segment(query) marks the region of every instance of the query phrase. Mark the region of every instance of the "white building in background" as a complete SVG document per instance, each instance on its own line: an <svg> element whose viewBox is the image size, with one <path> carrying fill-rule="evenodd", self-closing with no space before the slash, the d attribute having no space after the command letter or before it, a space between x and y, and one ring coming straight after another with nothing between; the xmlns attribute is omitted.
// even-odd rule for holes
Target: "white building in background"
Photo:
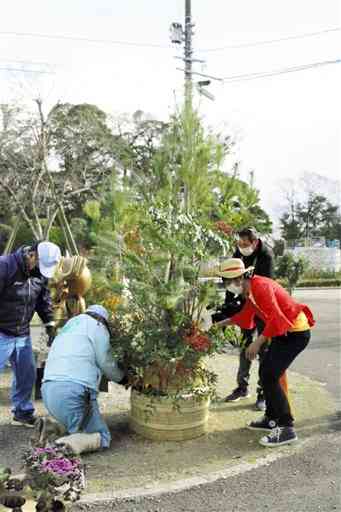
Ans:
<svg viewBox="0 0 341 512"><path fill-rule="evenodd" d="M341 253L340 244L335 241L329 243L322 239L318 239L314 240L311 240L308 246L295 245L293 248L287 249L287 251L298 257L304 257L310 264L311 268L317 270L332 271L336 272L341 270Z"/></svg>

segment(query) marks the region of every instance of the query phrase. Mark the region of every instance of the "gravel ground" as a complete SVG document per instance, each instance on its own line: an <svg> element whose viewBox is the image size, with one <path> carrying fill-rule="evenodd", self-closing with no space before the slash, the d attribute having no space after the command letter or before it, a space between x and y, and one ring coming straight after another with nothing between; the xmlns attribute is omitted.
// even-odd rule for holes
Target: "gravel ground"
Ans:
<svg viewBox="0 0 341 512"><path fill-rule="evenodd" d="M340 491L340 460L341 438L339 434L331 432L320 438L316 445L300 453L279 460L271 464L247 472L242 475L232 477L177 493L165 494L159 497L145 498L131 498L123 501L107 503L103 505L82 506L76 505L73 510L104 512L118 511L123 512L246 512L330 512L341 510Z"/></svg>
<svg viewBox="0 0 341 512"><path fill-rule="evenodd" d="M135 487L153 487L177 481L220 471L227 467L243 463L251 463L264 456L267 451L259 445L258 441L262 433L249 431L245 427L246 423L259 416L254 407L255 396L241 402L230 404L219 402L212 404L208 426L208 433L200 438L179 442L155 442L144 439L129 430L129 391L115 384L110 384L109 393L101 393L99 399L100 407L112 431L112 444L111 449L83 456L87 467L87 496L102 493L113 495L119 491ZM308 378L291 373L289 379L293 406L297 414L297 426L301 440L311 437L324 428L329 416L335 412L334 404L324 387ZM14 471L20 470L21 454L28 443L33 430L22 427L12 426L8 399L11 373L7 372L1 379L0 390L0 459L3 464L10 465ZM218 393L223 397L233 388L238 359L235 355L220 355L210 362L219 376ZM38 416L46 414L42 401L36 402ZM255 389L257 372L253 371L253 389Z"/></svg>
<svg viewBox="0 0 341 512"><path fill-rule="evenodd" d="M340 493L340 437L337 431L341 423L330 424L331 413L335 408L327 389L334 394L334 399L339 397L340 314L339 307L339 291L314 291L303 301L313 305L319 321L310 346L295 363L295 370L309 375L314 381L302 376L290 375L289 383L295 408L299 414L297 425L301 439L310 438L316 444L304 450L290 448L291 454L266 466L259 467L238 476L233 476L174 494L167 493L160 497L148 498L112 499L110 503L92 505L80 504L73 506L74 510L137 512L210 512L263 512L269 510L276 512L325 512L341 510ZM113 448L108 454L107 460L95 454L84 457L88 467L89 492L121 489L145 484L148 489L158 482L158 472L162 475L161 481L173 480L174 474L180 481L191 475L192 470L201 465L201 470L218 469L219 457L226 463L244 461L257 464L257 459L252 452L252 443L257 443L258 435L240 430L239 422L250 416L254 417L253 406L254 397L248 401L228 406L228 415L232 422L236 421L235 436L231 435L231 429L225 421L212 422L218 432L182 445L172 443L160 450L157 444L146 441L128 432L127 425L128 393L116 386L113 393L101 395L101 407L107 415L114 437ZM9 374L0 377L0 463L6 463L16 469L20 469L20 454L29 441L30 432L26 429L10 426L8 408ZM220 394L225 395L234 384L236 358L231 357L229 361L235 361L230 368L224 360L220 368ZM231 439L238 440L235 453L231 454L228 443ZM212 409L211 419L227 413L226 412ZM211 449L216 442L215 459L206 449ZM45 412L38 402L38 414ZM253 369L253 389L257 372ZM251 445L245 445L250 440Z"/></svg>

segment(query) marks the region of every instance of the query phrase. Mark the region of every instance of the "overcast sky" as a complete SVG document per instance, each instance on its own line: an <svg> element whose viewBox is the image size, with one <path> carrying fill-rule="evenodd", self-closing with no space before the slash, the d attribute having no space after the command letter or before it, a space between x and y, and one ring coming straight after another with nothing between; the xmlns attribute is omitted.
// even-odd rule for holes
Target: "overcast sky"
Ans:
<svg viewBox="0 0 341 512"><path fill-rule="evenodd" d="M142 110L164 120L174 109L175 102L181 100L183 75L176 67L182 67L182 62L174 58L181 51L170 44L168 27L173 20L183 22L185 0L30 0L2 0L0 24L0 102L20 97L27 102L40 93L48 107L57 101L94 103L109 112L127 113ZM263 206L273 215L281 202L278 184L282 179L293 178L305 171L318 173L332 180L340 180L340 64L305 71L232 84L211 83L209 89L215 96L214 102L202 97L199 111L210 125L237 138L236 159L241 161L242 177L247 180L250 169L255 170L255 184L261 191ZM314 37L298 38L271 44L219 49L223 47L301 35L338 27L340 23L339 2L335 0L192 0L192 7L195 30L193 43L196 57L206 60L206 64L195 64L195 70L220 77L282 68L340 58L340 31L327 32ZM142 46L132 46L23 36L22 32L34 34L66 36L137 43ZM9 71L3 68L29 69L54 71L54 75L41 75Z"/></svg>

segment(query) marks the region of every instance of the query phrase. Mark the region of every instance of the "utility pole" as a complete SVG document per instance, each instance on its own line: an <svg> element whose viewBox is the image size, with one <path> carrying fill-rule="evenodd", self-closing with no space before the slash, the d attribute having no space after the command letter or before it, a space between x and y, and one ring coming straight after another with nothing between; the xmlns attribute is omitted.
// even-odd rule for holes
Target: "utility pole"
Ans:
<svg viewBox="0 0 341 512"><path fill-rule="evenodd" d="M192 105L192 52L193 54L192 45L192 21L191 4L191 0L185 0L185 14L184 49L185 71L185 107L187 112L191 111Z"/></svg>
<svg viewBox="0 0 341 512"><path fill-rule="evenodd" d="M184 68L176 68L180 71L184 72L185 84L185 111L187 112L191 111L192 106L193 86L193 75L197 75L204 78L195 83L196 87L200 95L204 96L213 101L215 98L206 88L211 82L212 76L197 72L192 70L193 63L199 63L203 64L205 61L201 59L193 58L192 38L193 34L193 28L194 24L192 20L191 0L185 0L185 26L178 22L171 23L170 30L170 36L172 44L184 46L184 53L183 57L177 56L176 57L184 62Z"/></svg>
<svg viewBox="0 0 341 512"><path fill-rule="evenodd" d="M250 174L249 182L250 188L252 188L253 190L254 186L254 170L251 170L249 174Z"/></svg>
<svg viewBox="0 0 341 512"><path fill-rule="evenodd" d="M185 23L184 28L180 22L173 22L170 27L170 35L172 43L183 47L183 57L175 57L181 59L184 63L184 69L176 68L184 73L184 106L182 119L183 125L183 141L185 157L189 167L194 174L195 170L190 168L193 166L193 134L194 126L193 103L193 75L198 75L206 79L195 83L199 93L214 101L214 96L203 87L210 85L209 76L202 73L198 73L192 70L193 63L203 63L203 60L193 58L192 38L194 25L192 19L191 0L185 0ZM190 212L190 192L188 184L184 182L182 188L182 207L185 212Z"/></svg>

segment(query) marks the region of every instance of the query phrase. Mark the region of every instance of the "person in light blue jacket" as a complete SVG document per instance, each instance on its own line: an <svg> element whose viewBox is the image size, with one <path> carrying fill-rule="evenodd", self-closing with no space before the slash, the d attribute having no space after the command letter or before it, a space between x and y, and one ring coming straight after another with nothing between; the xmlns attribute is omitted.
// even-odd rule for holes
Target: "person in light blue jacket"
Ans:
<svg viewBox="0 0 341 512"><path fill-rule="evenodd" d="M45 368L42 389L42 396L44 404L50 415L63 425L69 435L61 438L55 442L67 444L77 453L110 447L111 436L108 428L100 413L97 401L98 388L102 373L111 381L124 384L125 380L125 373L119 366L118 362L113 359L110 348L110 330L108 324L108 311L100 305L91 305L84 313L77 316L68 321L54 340L48 356ZM40 431L44 431L44 418L39 427Z"/></svg>

